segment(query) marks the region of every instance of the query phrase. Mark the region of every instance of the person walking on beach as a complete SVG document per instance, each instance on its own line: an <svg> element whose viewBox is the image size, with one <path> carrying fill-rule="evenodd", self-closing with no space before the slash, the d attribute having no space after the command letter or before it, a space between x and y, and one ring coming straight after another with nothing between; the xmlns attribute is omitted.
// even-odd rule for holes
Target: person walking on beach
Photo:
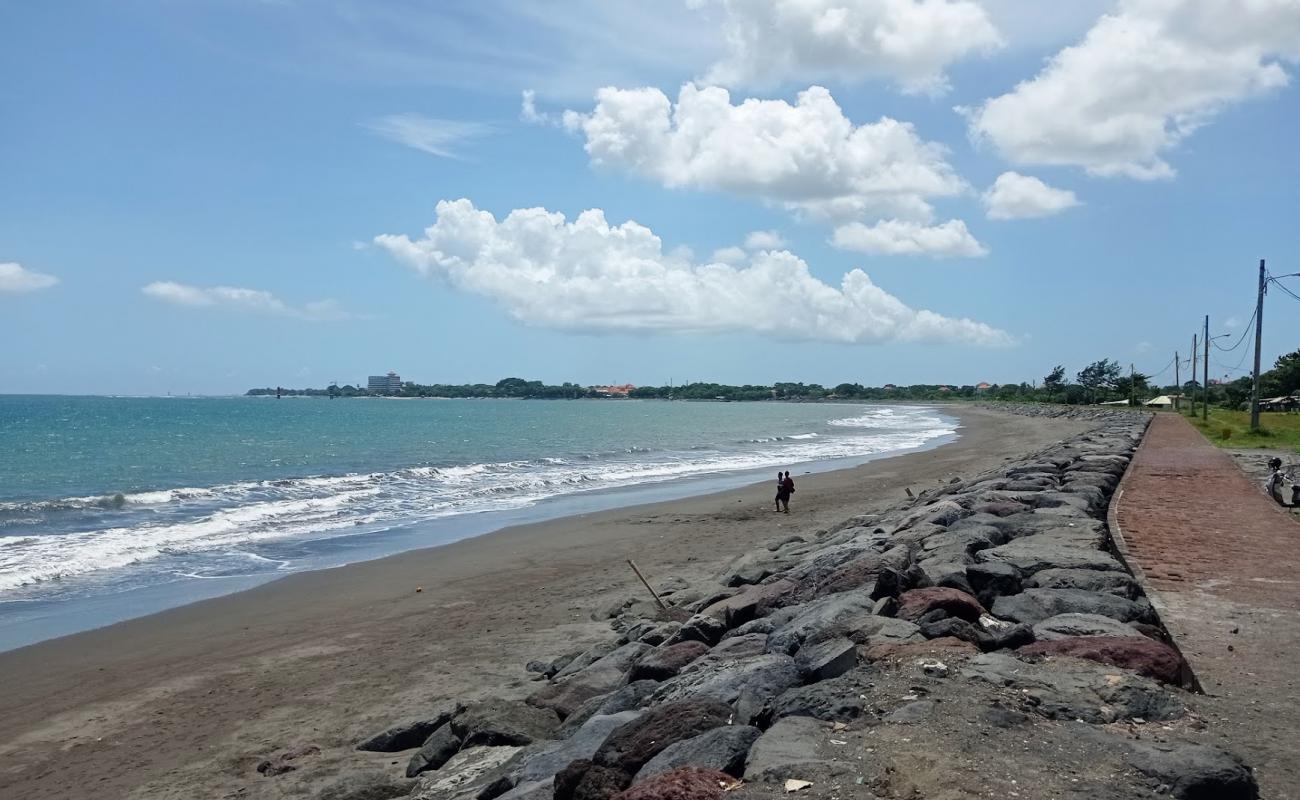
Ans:
<svg viewBox="0 0 1300 800"><path fill-rule="evenodd" d="M789 500L791 495L795 491L794 484L789 472L785 471L784 473L778 471L778 480L776 498L776 506L775 511L789 513Z"/></svg>

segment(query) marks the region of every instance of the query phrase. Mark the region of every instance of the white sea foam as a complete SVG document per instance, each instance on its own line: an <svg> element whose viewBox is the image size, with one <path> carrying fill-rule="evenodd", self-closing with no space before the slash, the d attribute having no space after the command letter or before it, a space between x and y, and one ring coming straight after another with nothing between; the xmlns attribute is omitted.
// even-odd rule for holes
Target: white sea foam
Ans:
<svg viewBox="0 0 1300 800"><path fill-rule="evenodd" d="M275 541L307 541L365 534L422 520L524 507L555 496L659 482L690 477L870 455L916 447L955 431L932 408L900 408L871 408L858 415L829 421L831 428L856 429L840 434L805 432L752 440L741 447L655 453L638 447L580 458L559 458L443 466L418 466L396 471L308 477L133 493L125 496L123 508L105 516L124 515L130 524L60 534L0 536L0 594L28 585L141 566L163 559L183 560L172 571L199 574L191 564L194 558L236 555L286 566L286 562L247 552L248 547ZM59 513L59 509L103 507L103 498L87 497L38 504L40 513ZM0 511L31 511L34 504L0 504Z"/></svg>

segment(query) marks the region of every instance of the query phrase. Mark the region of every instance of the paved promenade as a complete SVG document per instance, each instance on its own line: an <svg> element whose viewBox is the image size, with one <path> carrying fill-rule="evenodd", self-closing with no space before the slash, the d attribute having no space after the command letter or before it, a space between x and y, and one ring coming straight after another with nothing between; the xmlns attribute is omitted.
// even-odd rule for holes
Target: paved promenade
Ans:
<svg viewBox="0 0 1300 800"><path fill-rule="evenodd" d="M1113 508L1117 545L1147 591L1207 695L1198 705L1207 722L1206 739L1236 752L1254 766L1265 799L1300 798L1300 616L1300 527L1239 470L1229 455L1210 444L1180 415L1157 414L1125 477Z"/></svg>

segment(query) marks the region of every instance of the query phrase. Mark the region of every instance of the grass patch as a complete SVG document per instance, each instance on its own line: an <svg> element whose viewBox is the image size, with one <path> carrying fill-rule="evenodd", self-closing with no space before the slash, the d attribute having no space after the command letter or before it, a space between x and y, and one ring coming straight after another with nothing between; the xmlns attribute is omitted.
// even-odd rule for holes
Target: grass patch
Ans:
<svg viewBox="0 0 1300 800"><path fill-rule="evenodd" d="M1208 440L1221 447L1287 450L1300 453L1300 414L1272 412L1260 412L1261 431L1251 432L1249 426L1250 417L1249 412L1210 408L1208 421L1203 421L1199 412L1189 419Z"/></svg>

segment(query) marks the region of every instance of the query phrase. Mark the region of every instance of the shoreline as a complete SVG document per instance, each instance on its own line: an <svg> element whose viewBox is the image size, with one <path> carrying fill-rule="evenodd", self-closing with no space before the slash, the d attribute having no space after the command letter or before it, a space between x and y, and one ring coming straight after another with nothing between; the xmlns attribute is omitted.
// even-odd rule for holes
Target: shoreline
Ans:
<svg viewBox="0 0 1300 800"><path fill-rule="evenodd" d="M458 514L438 519L402 523L358 537L342 536L310 542L318 551L301 557L302 567L274 572L235 574L217 577L182 577L166 583L146 585L111 594L64 600L37 600L16 604L8 619L0 619L0 654L48 641L95 630L193 604L246 591L296 575L346 567L413 551L441 547L514 527L539 524L577 516L706 496L758 485L767 480L768 467L754 467L552 495L524 506L489 511ZM949 414L954 430L915 446L856 456L789 463L801 477L854 469L871 462L932 450L958 440L962 426L959 415Z"/></svg>
<svg viewBox="0 0 1300 800"><path fill-rule="evenodd" d="M508 528L446 545L326 570L300 573L241 592L0 654L0 671L8 689L0 703L10 740L1 744L0 788L20 796L177 796L281 797L286 787L299 785L308 797L312 783L366 764L388 765L385 754L359 755L351 748L356 738L385 724L397 708L415 714L439 697L480 695L489 684L523 695L532 685L519 665L530 658L548 658L608 635L607 624L593 621L591 612L623 598L644 596L623 560L633 556L655 584L673 576L689 582L711 578L725 562L779 535L822 528L899 500L904 487L926 488L957 474L987 469L1089 427L1080 421L1015 417L987 409L943 406L963 424L963 436L952 444L803 478L790 515L773 515L764 484L660 504L626 507ZM307 744L322 748L312 770L272 786L252 767L274 749Z"/></svg>

